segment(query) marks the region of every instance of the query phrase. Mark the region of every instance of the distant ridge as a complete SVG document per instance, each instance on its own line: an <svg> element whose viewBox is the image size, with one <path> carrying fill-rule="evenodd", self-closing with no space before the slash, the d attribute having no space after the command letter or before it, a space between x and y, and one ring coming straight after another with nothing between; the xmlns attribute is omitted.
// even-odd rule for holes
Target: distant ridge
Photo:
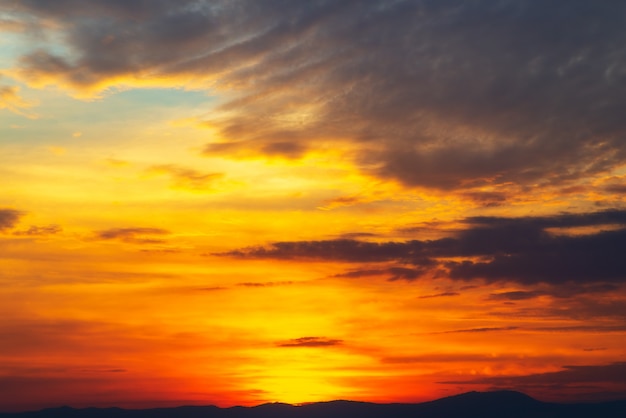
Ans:
<svg viewBox="0 0 626 418"><path fill-rule="evenodd" d="M240 407L220 408L213 406L189 406L136 410L116 408L92 408L78 409L67 407L52 408L39 411L15 413L0 413L0 418L237 418L562 418L597 418L626 418L626 400L597 403L562 404L541 402L520 392L508 391L495 391L493 392L470 392L423 403L411 404L383 404L349 401L334 401L313 403L300 406L278 403L270 403L252 407Z"/></svg>

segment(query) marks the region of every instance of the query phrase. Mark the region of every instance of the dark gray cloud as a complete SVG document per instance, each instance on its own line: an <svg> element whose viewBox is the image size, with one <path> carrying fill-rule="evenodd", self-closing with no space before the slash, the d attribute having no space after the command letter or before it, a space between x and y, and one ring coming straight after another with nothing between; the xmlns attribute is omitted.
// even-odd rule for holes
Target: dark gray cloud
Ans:
<svg viewBox="0 0 626 418"><path fill-rule="evenodd" d="M104 240L120 240L126 242L137 243L142 244L163 243L163 239L151 238L154 236L162 236L170 234L170 232L166 230L158 228L133 227L131 228L114 228L96 232L96 238Z"/></svg>
<svg viewBox="0 0 626 418"><path fill-rule="evenodd" d="M626 225L626 210L620 209L609 209L609 210L587 213L563 213L556 215L537 217L515 218L481 216L466 218L464 222L470 225L477 225L485 227L507 227L530 228L534 229L541 228L563 228L582 227L604 225Z"/></svg>
<svg viewBox="0 0 626 418"><path fill-rule="evenodd" d="M493 300L518 301L532 299L545 295L546 293L542 291L512 291L508 292L503 292L491 294L489 298Z"/></svg>
<svg viewBox="0 0 626 418"><path fill-rule="evenodd" d="M494 248L490 260L483 261L447 262L450 277L458 279L487 278L506 278L517 281L534 283L541 282L553 283L597 281L602 282L626 282L626 261L621 254L621 248L626 248L626 230L620 230L575 237L564 236L554 237L549 235L532 237L524 236L516 242L510 241L510 244L499 250Z"/></svg>
<svg viewBox="0 0 626 418"><path fill-rule="evenodd" d="M371 261L372 262L394 260L406 258L407 261L413 260L416 255L426 250L427 244L420 241L375 243L348 239L335 239L337 240L317 241L285 242L277 242L265 247L253 247L234 251L224 254L232 256L262 258L282 258L287 259L302 258L359 262Z"/></svg>
<svg viewBox="0 0 626 418"><path fill-rule="evenodd" d="M361 277L387 275L392 280L415 280L427 273L441 275L460 280L484 279L488 281L514 281L524 284L548 283L553 284L574 283L573 288L562 290L546 290L542 293L521 293L513 292L492 296L499 299L520 300L547 294L557 297L570 297L584 292L591 293L611 292L617 289L616 284L626 282L626 259L622 254L626 244L626 210L610 210L585 214L564 214L547 217L500 218L496 217L477 217L464 219L465 228L451 237L434 240L394 242L371 242L343 239L320 241L280 242L264 246L235 250L221 255L245 258L258 258L334 260L356 263L394 263L390 266L355 270L342 274L343 277ZM592 228L583 234L565 233L579 227Z"/></svg>
<svg viewBox="0 0 626 418"><path fill-rule="evenodd" d="M95 17L102 15L112 18L139 19L165 12L174 4L170 1L154 0L91 0L87 1L77 0L58 0L54 2L50 2L45 0L8 0L4 2L4 9L12 11L27 11L38 16L55 17L65 19L80 17ZM193 2L189 0L182 0L178 3L182 5L187 5Z"/></svg>
<svg viewBox="0 0 626 418"><path fill-rule="evenodd" d="M494 293L488 296L490 300L517 301L527 300L537 298L543 296L549 296L553 298L569 298L580 295L608 293L617 291L621 288L616 285L608 283L602 284L594 284L580 285L570 284L565 287L551 287L540 290L522 290Z"/></svg>
<svg viewBox="0 0 626 418"><path fill-rule="evenodd" d="M558 385L573 386L582 384L605 383L614 383L626 385L626 363L621 362L603 365L564 366L562 371L544 373L521 376L503 376L483 377L470 381L462 382L466 384L470 383L475 384L491 384L500 387L539 386ZM461 381L455 382L441 382L446 383L460 384Z"/></svg>
<svg viewBox="0 0 626 418"><path fill-rule="evenodd" d="M205 153L257 153L297 158L308 150L323 146L322 137L360 144L353 160L366 172L409 185L445 189L470 189L481 186L565 184L619 167L626 156L624 110L626 106L626 4L619 2L592 2L585 0L526 1L496 0L303 1L259 0L111 0L4 1L0 7L14 21L37 27L38 22L58 21L61 34L66 48L40 46L22 57L18 69L27 80L52 78L79 88L105 85L125 76L145 79L167 76L181 77L180 83L216 81L215 87L236 91L239 95L218 109L230 112L208 122L220 129L224 142L207 146ZM492 206L508 198L503 190L488 193L468 190L467 197ZM39 32L50 31L40 23Z"/></svg>
<svg viewBox="0 0 626 418"><path fill-rule="evenodd" d="M579 321L584 321L590 318L599 318L612 321L618 321L619 325L612 324L608 329L624 329L624 324L626 320L626 298L620 293L615 292L606 295L610 297L602 298L592 294L585 296L580 296L569 300L567 304L554 303L551 307L546 310L546 315L570 318Z"/></svg>
<svg viewBox="0 0 626 418"><path fill-rule="evenodd" d="M277 343L277 346L282 347L296 348L309 347L327 347L341 345L343 344L343 340L335 339L331 339L324 337L302 337L300 338L294 339L283 342Z"/></svg>
<svg viewBox="0 0 626 418"><path fill-rule="evenodd" d="M12 228L17 224L21 216L23 216L23 212L17 210L5 208L6 209L0 209L0 231Z"/></svg>
<svg viewBox="0 0 626 418"><path fill-rule="evenodd" d="M475 191L471 192L466 192L461 195L466 198L482 205L488 207L500 206L506 203L508 199L507 193L503 192L494 192Z"/></svg>
<svg viewBox="0 0 626 418"><path fill-rule="evenodd" d="M626 184L613 184L605 187L605 190L609 192L621 194L626 194Z"/></svg>
<svg viewBox="0 0 626 418"><path fill-rule="evenodd" d="M14 232L15 235L26 236L38 236L53 235L58 233L62 231L62 228L58 225L52 224L54 225L42 226L31 226L27 229Z"/></svg>

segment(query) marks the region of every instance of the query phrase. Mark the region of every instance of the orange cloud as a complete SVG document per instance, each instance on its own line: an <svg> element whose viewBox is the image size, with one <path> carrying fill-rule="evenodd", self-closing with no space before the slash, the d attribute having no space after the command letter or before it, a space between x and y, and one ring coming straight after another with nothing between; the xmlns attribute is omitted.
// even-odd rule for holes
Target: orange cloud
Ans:
<svg viewBox="0 0 626 418"><path fill-rule="evenodd" d="M38 115L28 110L34 106L34 103L23 98L19 94L20 89L16 86L0 86L0 110L5 109L16 114L32 119L36 119Z"/></svg>

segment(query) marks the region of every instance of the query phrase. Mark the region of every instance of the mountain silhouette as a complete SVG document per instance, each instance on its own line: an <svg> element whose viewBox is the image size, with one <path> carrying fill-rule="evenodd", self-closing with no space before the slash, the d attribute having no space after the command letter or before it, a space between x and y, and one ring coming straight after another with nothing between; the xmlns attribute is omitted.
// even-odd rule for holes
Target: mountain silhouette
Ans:
<svg viewBox="0 0 626 418"><path fill-rule="evenodd" d="M32 412L10 413L0 413L0 418L346 418L533 418L581 418L585 417L618 418L626 418L626 400L609 402L565 404L541 402L522 393L511 391L496 391L492 392L471 392L427 402L414 404L381 404L340 400L336 401L312 403L300 406L278 403L270 403L252 407L239 407L221 408L213 406L190 406L136 410L116 408L93 408L77 409L68 407L52 408Z"/></svg>

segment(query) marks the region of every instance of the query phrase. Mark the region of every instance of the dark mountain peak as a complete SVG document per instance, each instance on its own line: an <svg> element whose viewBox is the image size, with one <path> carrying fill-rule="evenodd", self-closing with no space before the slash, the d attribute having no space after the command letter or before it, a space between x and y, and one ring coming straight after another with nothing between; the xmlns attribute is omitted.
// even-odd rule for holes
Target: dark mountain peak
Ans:
<svg viewBox="0 0 626 418"><path fill-rule="evenodd" d="M502 390L503 391L496 391L480 392L474 391L451 396L417 405L422 408L423 416L432 417L430 416L453 417L457 416L468 417L480 417L484 418L493 417L537 417L542 416L544 404L525 394L519 392Z"/></svg>
<svg viewBox="0 0 626 418"><path fill-rule="evenodd" d="M269 402L259 405L251 407L253 408L240 407L238 407L242 409L263 410L273 410L273 411L290 409L296 407L292 405L287 403L281 402Z"/></svg>
<svg viewBox="0 0 626 418"><path fill-rule="evenodd" d="M434 401L434 402L455 400L461 402L510 402L518 404L528 404L539 403L541 402L523 393L510 390L500 390L496 391L484 391L486 392L473 391L451 396Z"/></svg>
<svg viewBox="0 0 626 418"><path fill-rule="evenodd" d="M46 408L42 411L68 411L76 409L66 405L63 405L63 406L47 408Z"/></svg>

